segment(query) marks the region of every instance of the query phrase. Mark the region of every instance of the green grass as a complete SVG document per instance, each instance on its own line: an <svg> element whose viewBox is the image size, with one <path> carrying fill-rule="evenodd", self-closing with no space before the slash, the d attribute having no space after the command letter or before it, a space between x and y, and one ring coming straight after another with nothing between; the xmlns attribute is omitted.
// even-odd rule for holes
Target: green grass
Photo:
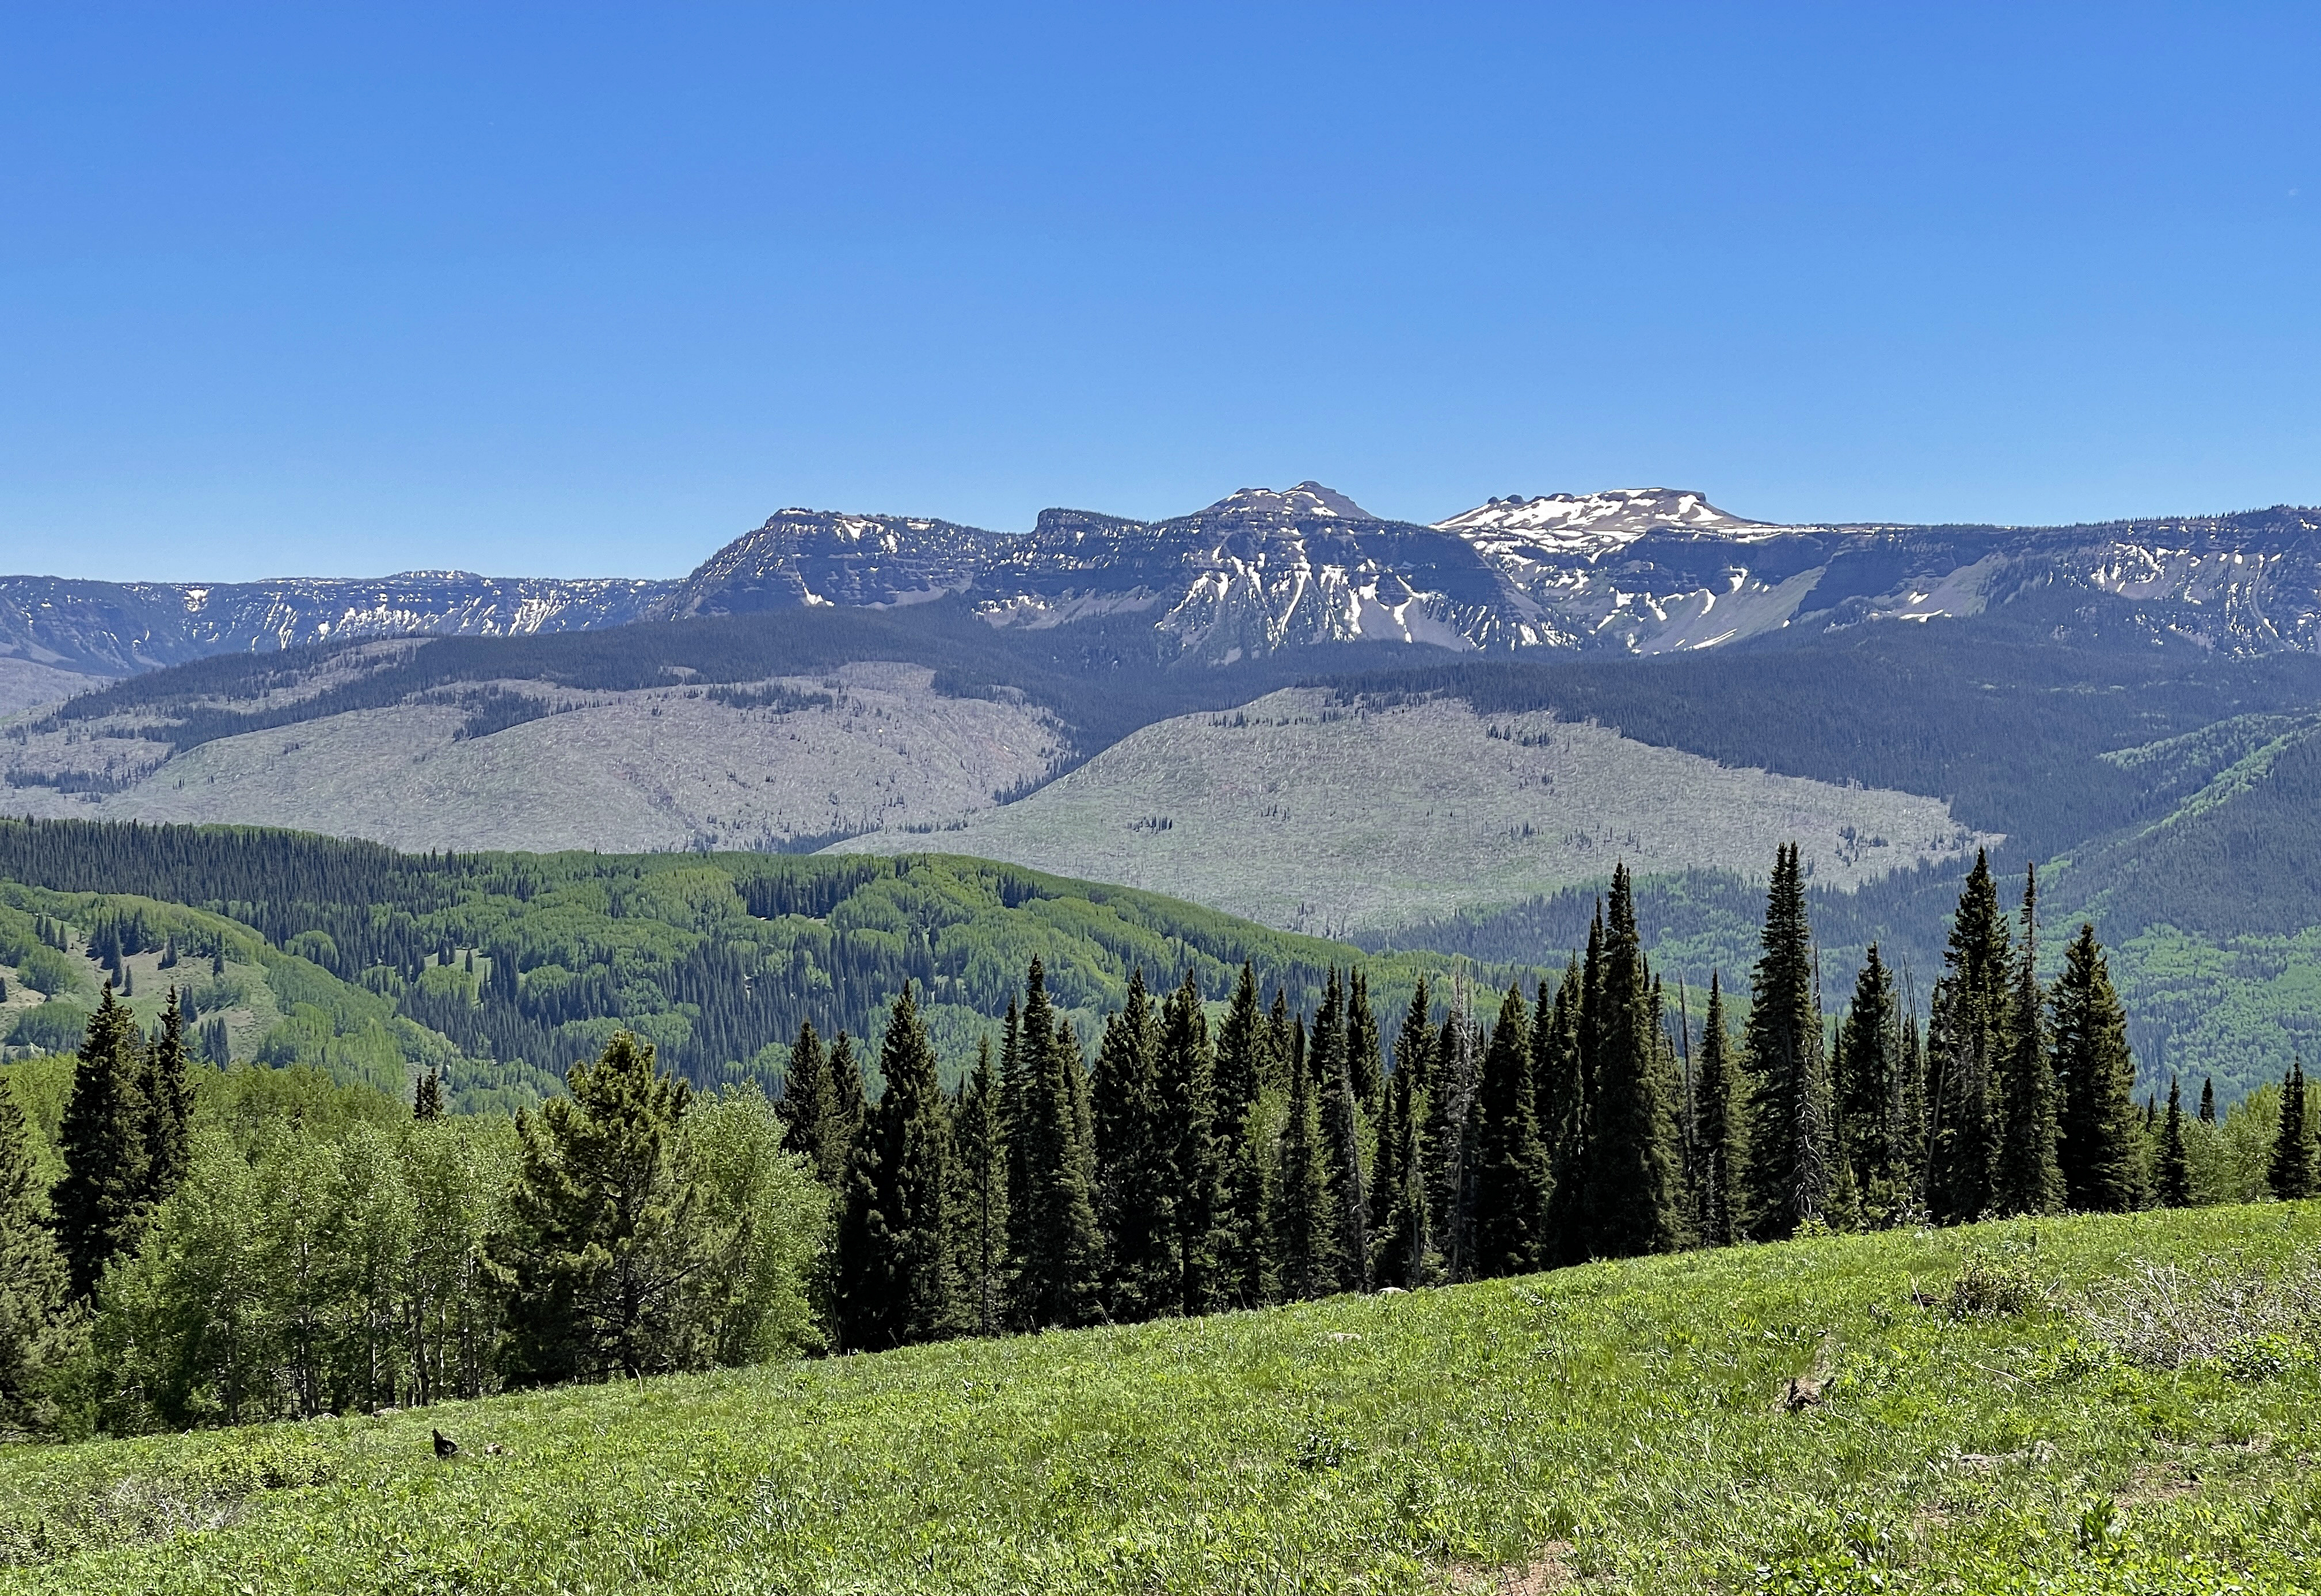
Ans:
<svg viewBox="0 0 2321 1596"><path fill-rule="evenodd" d="M0 1589L34 1591L917 1591L1610 1590L1638 1591L2272 1591L2321 1590L2321 1492L2309 1470L2321 1434L2321 1385L2310 1339L2271 1336L2171 1369L2115 1348L2089 1309L2144 1263L2235 1275L2276 1272L2321 1246L2321 1205L2265 1206L1799 1243L1597 1266L1458 1289L1309 1304L1265 1313L928 1348L616 1387L561 1390L373 1419L0 1453ZM2023 1312L1954 1319L1941 1303L1964 1267L2034 1290ZM1834 1373L1825 1402L1791 1412L1776 1400L1792 1376ZM2309 1331L2311 1275L2283 1299ZM431 1425L466 1449L447 1465L431 1455Z"/></svg>

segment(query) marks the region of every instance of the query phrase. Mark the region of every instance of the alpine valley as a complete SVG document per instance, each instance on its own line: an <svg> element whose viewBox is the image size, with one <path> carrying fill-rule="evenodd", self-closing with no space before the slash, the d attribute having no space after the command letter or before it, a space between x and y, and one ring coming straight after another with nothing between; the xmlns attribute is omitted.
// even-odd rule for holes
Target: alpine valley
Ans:
<svg viewBox="0 0 2321 1596"><path fill-rule="evenodd" d="M2148 1087L2189 1069L2235 1096L2311 1047L2321 944L2314 790L2321 785L2321 511L2294 508L2049 528L1767 524L1666 488L1491 499L1430 525L1379 519L1339 491L1246 488L1194 513L1156 522L1058 508L1018 535L920 517L784 509L676 582L495 578L442 572L201 585L0 577L0 769L8 812L50 819L278 826L426 850L952 853L1168 894L1285 931L1525 967L1562 963L1616 862L1629 864L1655 964L1695 983L1748 965L1763 875L1781 842L1799 843L1824 948L1844 967L1873 939L1924 984L1939 968L1945 917L1979 849L2010 869L2042 865L2051 921L2090 918L2111 951Z"/></svg>

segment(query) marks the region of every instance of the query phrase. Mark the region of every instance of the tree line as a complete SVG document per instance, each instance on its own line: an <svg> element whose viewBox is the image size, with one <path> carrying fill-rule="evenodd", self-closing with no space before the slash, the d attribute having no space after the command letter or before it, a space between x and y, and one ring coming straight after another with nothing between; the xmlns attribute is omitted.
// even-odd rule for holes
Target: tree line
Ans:
<svg viewBox="0 0 2321 1596"><path fill-rule="evenodd" d="M2036 875L2010 912L1980 858L1954 911L1943 972L1923 1012L1870 948L1839 1011L1825 1015L1798 850L1777 857L1744 1013L1713 974L1699 1018L1649 966L1625 867L1561 977L1488 997L1452 979L1381 1020L1361 970L1331 971L1310 1011L1264 992L1247 964L1215 1017L1192 974L1162 991L1134 972L1123 1003L1085 1043L1035 958L959 1088L944 1090L915 983L893 999L873 1060L848 1031L796 1033L778 1102L748 1088L701 1099L628 1032L570 1069L566 1094L513 1119L444 1116L440 1081L424 1075L405 1121L329 1134L287 1117L250 1130L202 1120L177 1007L146 1038L107 988L76 1060L53 1192L40 1189L23 1116L0 1093L0 1424L123 1428L340 1410L532 1383L693 1368L824 1346L844 1350L1262 1306L1345 1292L1427 1287L1608 1258L1850 1229L2189 1202L2216 1192L2220 1133L2212 1091L2138 1105L2121 1011L2091 928L2069 939L2058 978L2039 980ZM2313 1114L2300 1066L2269 1101L2261 1188L2285 1199L2316 1194Z"/></svg>

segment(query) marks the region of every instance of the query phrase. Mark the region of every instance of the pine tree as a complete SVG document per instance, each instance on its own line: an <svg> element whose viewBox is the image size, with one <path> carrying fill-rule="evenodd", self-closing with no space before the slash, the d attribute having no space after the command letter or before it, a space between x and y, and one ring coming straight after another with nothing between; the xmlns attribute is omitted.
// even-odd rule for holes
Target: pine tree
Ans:
<svg viewBox="0 0 2321 1596"><path fill-rule="evenodd" d="M2157 1170L2156 1194L2161 1206L2173 1208L2188 1207L2191 1202L2191 1178L2183 1134L2180 1084L2171 1075L2171 1090Z"/></svg>
<svg viewBox="0 0 2321 1596"><path fill-rule="evenodd" d="M1350 1056L1352 1025L1347 994L1333 966L1329 975L1323 1008L1316 1014L1309 1060L1330 1182L1326 1216L1336 1267L1337 1290L1364 1292L1369 1288L1370 1222L1361 1145L1360 1114Z"/></svg>
<svg viewBox="0 0 2321 1596"><path fill-rule="evenodd" d="M788 1056L778 1110L784 1125L784 1148L805 1158L819 1181L834 1191L842 1185L851 1152L851 1138L842 1128L838 1089L828 1055L810 1021L802 1022Z"/></svg>
<svg viewBox="0 0 2321 1596"><path fill-rule="evenodd" d="M1171 1245L1179 1270L1171 1299L1156 1308L1189 1316L1209 1311L1217 1304L1217 1231L1222 1203L1218 1156L1212 1120L1215 1064L1205 1011L1194 975L1188 968L1181 984L1163 1003L1154 1070L1153 1099L1158 1178L1172 1194L1176 1230Z"/></svg>
<svg viewBox="0 0 2321 1596"><path fill-rule="evenodd" d="M825 1121L824 1141L832 1148L835 1167L842 1172L850 1163L852 1146L867 1121L868 1105L864 1072L850 1033L842 1028L832 1041L826 1065L834 1108L833 1118Z"/></svg>
<svg viewBox="0 0 2321 1596"><path fill-rule="evenodd" d="M1218 1036L1210 1117L1217 1147L1219 1197L1215 1226L1218 1300L1223 1303L1251 1308L1271 1300L1271 1244L1264 1183L1270 1157L1260 1111L1260 1098L1269 1075L1273 1030L1260 1006L1252 969L1246 962Z"/></svg>
<svg viewBox="0 0 2321 1596"><path fill-rule="evenodd" d="M1358 968L1351 974L1346 1011L1346 1059L1353 1093L1367 1118L1374 1123L1380 1115L1385 1072L1379 1026L1370 1000L1365 972Z"/></svg>
<svg viewBox="0 0 2321 1596"><path fill-rule="evenodd" d="M1431 1020L1429 994L1423 975L1418 980L1396 1041L1393 1067L1386 1084L1386 1115L1380 1129L1374 1189L1385 1211L1376 1277L1380 1284L1409 1289L1432 1283L1441 1272L1434 1247L1426 1174L1424 1132L1435 1038Z"/></svg>
<svg viewBox="0 0 2321 1596"><path fill-rule="evenodd" d="M2063 1107L2060 1153L2068 1205L2080 1211L2128 1211L2141 1205L2144 1197L2140 1150L2134 1100L2134 1066L2126 1038L2125 1014L2109 979L2107 962L2089 924L2086 924L2067 949L2065 968L2056 984L2053 1002L2056 1069Z"/></svg>
<svg viewBox="0 0 2321 1596"><path fill-rule="evenodd" d="M1591 983L1576 957L1571 959L1549 1009L1543 987L1540 997L1545 1022L1534 1027L1532 1067L1541 1138L1549 1164L1549 1185L1541 1255L1543 1265L1556 1265L1581 1262L1590 1255L1586 1235L1588 1200L1586 1160L1588 1116L1587 1065L1582 1040L1582 1009ZM1590 941L1590 957L1601 966L1600 912Z"/></svg>
<svg viewBox="0 0 2321 1596"><path fill-rule="evenodd" d="M2007 1006L1998 1102L1999 1138L1993 1176L1994 1203L2003 1214L2036 1214L2058 1211L2065 1202L2064 1182L2058 1155L2058 1093L2048 1047L2045 1006L2036 975L2036 878L2034 866L2027 869L2021 913L2021 930L2013 991Z"/></svg>
<svg viewBox="0 0 2321 1596"><path fill-rule="evenodd" d="M1940 1222L1966 1222L1980 1218L1997 1201L1992 1179L1998 1153L1996 1078L2007 1038L2011 957L2008 934L1986 855L1980 852L1961 892L1945 952L1945 973L1934 993L1928 1046L1926 1182L1928 1206Z"/></svg>
<svg viewBox="0 0 2321 1596"><path fill-rule="evenodd" d="M2268 1186L2272 1195L2281 1201L2303 1200L2316 1195L2316 1173L2313 1138L2307 1124L2307 1102L2301 1058L2297 1058L2283 1083L2277 1133L2268 1168Z"/></svg>
<svg viewBox="0 0 2321 1596"><path fill-rule="evenodd" d="M1161 1166L1154 1096L1158 1028L1141 967L1133 971L1124 1008L1107 1020L1098 1049L1090 1091L1097 1170L1097 1211L1105 1239L1107 1272L1106 1297L1110 1318L1120 1322L1142 1321L1172 1303L1181 1292L1181 1263L1176 1255L1175 1183Z"/></svg>
<svg viewBox="0 0 2321 1596"><path fill-rule="evenodd" d="M979 1039L975 1069L962 1084L954 1116L954 1162L959 1196L955 1215L958 1233L957 1268L965 1326L970 1333L986 1337L1003 1334L1007 1321L1007 1163L1002 1113L1002 1086L988 1035Z"/></svg>
<svg viewBox="0 0 2321 1596"><path fill-rule="evenodd" d="M1719 973L1713 970L1695 1085L1697 1143L1701 1171L1697 1229L1703 1246L1728 1247L1740 1240L1744 1205L1742 1178L1745 1162Z"/></svg>
<svg viewBox="0 0 2321 1596"><path fill-rule="evenodd" d="M1290 1301L1320 1297L1333 1289L1337 1277L1336 1238L1333 1225L1332 1187L1316 1098L1305 1049L1293 1047L1289 1062L1286 1116L1277 1151L1270 1225L1277 1250L1276 1268L1280 1292Z"/></svg>
<svg viewBox="0 0 2321 1596"><path fill-rule="evenodd" d="M1475 1273L1485 1277L1526 1273L1541 1265L1550 1174L1547 1155L1540 1138L1531 1065L1531 1031L1520 983L1506 993L1484 1056L1478 1088Z"/></svg>
<svg viewBox="0 0 2321 1596"><path fill-rule="evenodd" d="M1021 1328L1071 1327L1092 1322L1101 1311L1102 1239L1095 1208L1085 1079L1076 1042L1048 1001L1042 962L1034 957L1028 971L1017 1050L1022 1087L1012 1095L1007 1126L1011 1150L1010 1257L1015 1292L1015 1318Z"/></svg>
<svg viewBox="0 0 2321 1596"><path fill-rule="evenodd" d="M886 1086L853 1149L838 1239L838 1284L833 1312L842 1347L873 1350L934 1339L955 1332L960 1324L960 1306L945 1202L950 1152L949 1120L930 1040L918 1013L913 984L907 979L891 1011L879 1060Z"/></svg>
<svg viewBox="0 0 2321 1596"><path fill-rule="evenodd" d="M1747 1143L1750 1156L1747 1188L1752 1233L1766 1240L1785 1238L1823 1209L1831 1173L1822 1028L1813 984L1813 955L1798 846L1792 843L1779 848L1770 885L1761 957L1755 967L1744 1044L1751 1086Z"/></svg>
<svg viewBox="0 0 2321 1596"><path fill-rule="evenodd" d="M56 1409L47 1389L51 1374L60 1366L71 1347L75 1321L67 1310L69 1283L66 1263L43 1220L29 1125L5 1083L0 1081L0 1432L42 1430L52 1421Z"/></svg>
<svg viewBox="0 0 2321 1596"><path fill-rule="evenodd" d="M2205 1077L2198 1111L2198 1118L2203 1124L2214 1124L2216 1120L2216 1106L2212 1077Z"/></svg>
<svg viewBox="0 0 2321 1596"><path fill-rule="evenodd" d="M1882 1223L1902 1206L1907 1188L1896 1115L1898 1101L1896 1047L1898 1038L1892 979L1874 943L1867 952L1833 1056L1835 1144L1852 1179L1858 1183L1864 1220Z"/></svg>
<svg viewBox="0 0 2321 1596"><path fill-rule="evenodd" d="M1473 1137L1479 1068L1477 1039L1463 982L1453 982L1452 1004L1437 1033L1424 1144L1431 1207L1444 1278L1456 1283L1474 1279L1473 1247L1475 1208Z"/></svg>
<svg viewBox="0 0 2321 1596"><path fill-rule="evenodd" d="M517 1116L519 1170L505 1226L490 1243L487 1268L505 1306L506 1376L515 1385L659 1373L702 1366L710 1352L695 1303L712 1287L699 1186L687 1175L677 1156L678 1132L692 1099L686 1083L658 1069L653 1047L624 1031L614 1036L596 1060L578 1063L567 1076L568 1094Z"/></svg>
<svg viewBox="0 0 2321 1596"><path fill-rule="evenodd" d="M441 1120L444 1113L440 1071L431 1068L419 1076L414 1088L413 1118L417 1123Z"/></svg>
<svg viewBox="0 0 2321 1596"><path fill-rule="evenodd" d="M189 1164L194 1092L187 1072L184 1017L176 989L171 990L162 1016L160 1030L145 1049L138 1088L142 1108L143 1180L137 1199L148 1213L167 1199L183 1181Z"/></svg>
<svg viewBox="0 0 2321 1596"><path fill-rule="evenodd" d="M108 1262L133 1248L143 1224L147 1167L144 1137L147 1110L138 1085L144 1064L144 1043L130 1010L117 1003L109 983L86 1028L59 1138L65 1172L53 1194L54 1223L76 1300L92 1297Z"/></svg>
<svg viewBox="0 0 2321 1596"><path fill-rule="evenodd" d="M1597 1054L1590 1084L1586 1214L1589 1246L1596 1256L1614 1257L1673 1250L1683 1238L1679 1200L1671 1066L1634 918L1631 877L1622 864L1614 872L1603 949Z"/></svg>

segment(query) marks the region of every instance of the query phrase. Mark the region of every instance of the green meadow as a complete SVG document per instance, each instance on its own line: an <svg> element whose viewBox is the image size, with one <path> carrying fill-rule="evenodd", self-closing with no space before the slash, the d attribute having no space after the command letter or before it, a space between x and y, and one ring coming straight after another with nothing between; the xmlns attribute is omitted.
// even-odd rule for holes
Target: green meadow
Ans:
<svg viewBox="0 0 2321 1596"><path fill-rule="evenodd" d="M32 1591L1651 1591L2264 1592L2320 1590L2321 1204L2263 1204L1844 1237L1606 1264L1452 1288L1326 1300L1265 1311L901 1350L240 1430L0 1450L0 1590ZM430 1438L439 1427L460 1450L439 1462Z"/></svg>

